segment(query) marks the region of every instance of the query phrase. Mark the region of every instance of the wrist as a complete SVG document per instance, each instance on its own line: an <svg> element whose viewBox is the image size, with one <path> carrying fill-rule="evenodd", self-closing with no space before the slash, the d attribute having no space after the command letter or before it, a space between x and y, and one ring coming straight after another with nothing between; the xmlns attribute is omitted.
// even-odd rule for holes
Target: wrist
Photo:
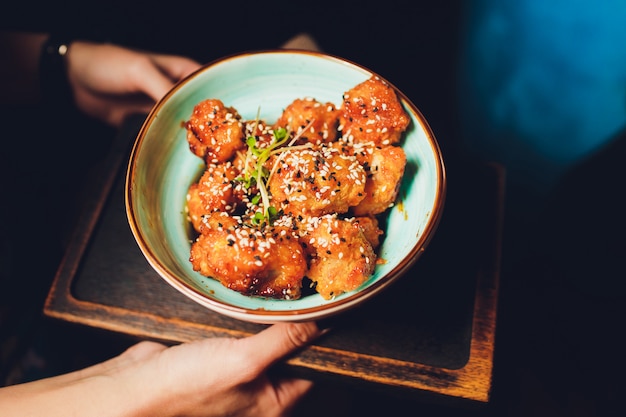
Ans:
<svg viewBox="0 0 626 417"><path fill-rule="evenodd" d="M68 38L63 37L51 34L42 46L40 56L39 68L40 80L40 87L42 100L45 104L60 105L66 107L74 104L73 96L68 77L66 61L67 55L72 41Z"/></svg>

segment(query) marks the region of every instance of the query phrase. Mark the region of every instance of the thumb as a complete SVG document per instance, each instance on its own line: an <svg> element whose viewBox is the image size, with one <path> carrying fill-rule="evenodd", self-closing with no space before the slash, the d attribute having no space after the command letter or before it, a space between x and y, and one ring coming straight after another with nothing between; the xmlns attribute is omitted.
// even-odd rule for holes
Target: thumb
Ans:
<svg viewBox="0 0 626 417"><path fill-rule="evenodd" d="M142 74L142 79L139 81L143 83L143 89L153 100L157 101L163 97L174 85L177 82L194 71L200 68L200 64L193 60L183 57L164 55L157 55L153 54L150 59L155 65L146 66Z"/></svg>
<svg viewBox="0 0 626 417"><path fill-rule="evenodd" d="M197 70L201 68L201 64L193 59L181 56L154 54L153 53L152 58L157 66L164 73L173 81L178 81L189 75Z"/></svg>
<svg viewBox="0 0 626 417"><path fill-rule="evenodd" d="M307 345L318 337L322 333L315 322L304 322L302 323L281 323L275 324L252 336L240 340L255 358L254 364L264 369L258 369L261 371L281 359L293 352Z"/></svg>
<svg viewBox="0 0 626 417"><path fill-rule="evenodd" d="M141 71L141 75L137 80L138 88L156 102L162 98L173 86L175 82L157 68L153 66L148 65Z"/></svg>

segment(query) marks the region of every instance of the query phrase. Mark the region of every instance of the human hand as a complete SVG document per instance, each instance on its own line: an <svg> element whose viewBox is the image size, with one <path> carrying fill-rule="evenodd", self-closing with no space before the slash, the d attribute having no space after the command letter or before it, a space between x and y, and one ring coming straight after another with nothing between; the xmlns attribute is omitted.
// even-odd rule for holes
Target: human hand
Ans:
<svg viewBox="0 0 626 417"><path fill-rule="evenodd" d="M173 415L206 416L284 416L313 385L310 381L299 379L272 380L266 373L273 364L312 341L320 332L314 323L274 325L255 335L244 339L214 339L185 344L156 352L128 352L150 362L139 366L146 374L144 382L157 377L164 382L163 407L171 407ZM141 379L136 382L141 383L143 378L139 372L132 375ZM136 346L138 350L151 348Z"/></svg>
<svg viewBox="0 0 626 417"><path fill-rule="evenodd" d="M221 338L205 339L170 347L155 342L141 342L115 358L80 371L30 383L0 389L0 409L5 417L29 415L44 415L51 417L73 415L107 417L122 416L126 417L221 416L243 417L248 416L286 416L312 385L310 381L290 378L278 379L269 377L267 372L271 366L309 343L321 334L314 322L304 323L282 323L271 326L255 335L245 338Z"/></svg>
<svg viewBox="0 0 626 417"><path fill-rule="evenodd" d="M200 67L199 63L186 57L144 52L110 44L103 44L81 41L71 42L66 58L68 80L73 91L74 100L78 108L86 114L118 128L129 114L149 112L152 107L175 83Z"/></svg>

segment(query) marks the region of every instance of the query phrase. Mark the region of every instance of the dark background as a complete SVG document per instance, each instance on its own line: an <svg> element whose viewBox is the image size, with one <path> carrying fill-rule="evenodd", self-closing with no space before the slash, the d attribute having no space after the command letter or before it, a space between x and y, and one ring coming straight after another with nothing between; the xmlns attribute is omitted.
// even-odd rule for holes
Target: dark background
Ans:
<svg viewBox="0 0 626 417"><path fill-rule="evenodd" d="M624 274L625 232L623 192L625 147L624 134L618 134L607 148L572 169L546 201L540 203L538 218L527 219L517 206L507 206L493 396L490 406L476 410L449 409L392 397L335 387L360 415L534 415L621 415L623 384ZM0 28L65 33L68 37L110 41L126 46L191 56L203 63L241 51L274 48L301 31L312 34L325 52L348 58L375 71L397 86L424 113L449 162L454 160L462 150L459 141L461 135L458 81L460 42L464 29L461 2L345 1L289 2L203 2L68 2L19 1L0 14ZM1 108L2 138L0 168L2 235L0 294L0 375L4 384L69 371L117 353L131 341L109 334L101 334L42 319L41 308L79 206L83 174L106 150L115 130L76 114L74 109L35 106Z"/></svg>
<svg viewBox="0 0 626 417"><path fill-rule="evenodd" d="M28 1L13 3L14 11L3 15L3 26L36 30L42 29L67 34L71 37L104 40L148 50L187 55L205 63L225 55L248 50L275 48L297 33L307 32L313 35L324 51L350 59L377 72L400 88L425 114L441 141L445 143L452 140L458 119L455 115L455 83L458 36L460 29L460 5L440 5L436 2L372 1L340 1L320 0L313 2L278 1L252 2L203 1L161 2L117 1L107 2L72 2L61 5L50 2Z"/></svg>

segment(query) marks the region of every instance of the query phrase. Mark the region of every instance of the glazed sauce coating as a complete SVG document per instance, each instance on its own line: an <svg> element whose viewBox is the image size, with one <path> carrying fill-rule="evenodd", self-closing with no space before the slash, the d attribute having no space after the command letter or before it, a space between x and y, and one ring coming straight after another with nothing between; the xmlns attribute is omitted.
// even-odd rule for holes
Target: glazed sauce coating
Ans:
<svg viewBox="0 0 626 417"><path fill-rule="evenodd" d="M395 204L406 165L406 156L399 144L410 120L392 88L379 78L373 77L345 92L340 107L310 98L298 98L288 105L274 124L261 120L242 120L237 111L216 99L208 99L198 103L185 125L190 150L205 161L206 169L200 179L189 187L186 206L189 220L197 234L192 243L190 261L194 269L205 276L214 278L226 287L246 295L291 300L301 298L303 282L308 278L322 298L329 299L356 289L370 278L378 261L376 251L385 235L379 227L378 217Z"/></svg>

